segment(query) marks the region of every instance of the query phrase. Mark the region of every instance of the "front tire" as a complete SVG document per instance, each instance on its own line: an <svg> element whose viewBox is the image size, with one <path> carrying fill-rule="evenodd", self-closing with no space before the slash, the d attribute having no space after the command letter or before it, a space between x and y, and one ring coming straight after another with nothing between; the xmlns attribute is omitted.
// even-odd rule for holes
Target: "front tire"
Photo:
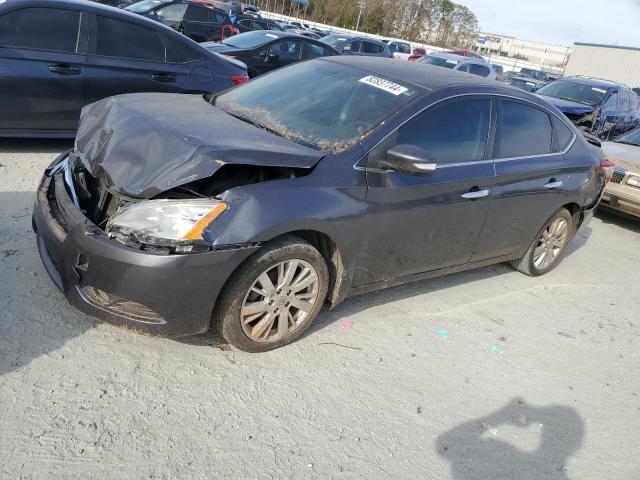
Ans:
<svg viewBox="0 0 640 480"><path fill-rule="evenodd" d="M572 217L569 211L562 208L551 217L547 222L522 258L511 262L511 265L517 270L529 276L539 276L547 273L557 266L565 252L566 248L574 234L574 226Z"/></svg>
<svg viewBox="0 0 640 480"><path fill-rule="evenodd" d="M227 342L241 350L254 353L272 350L293 342L307 329L321 310L327 294L329 274L324 258L312 245L295 236L288 236L270 243L251 257L233 274L220 296L213 313L213 323Z"/></svg>

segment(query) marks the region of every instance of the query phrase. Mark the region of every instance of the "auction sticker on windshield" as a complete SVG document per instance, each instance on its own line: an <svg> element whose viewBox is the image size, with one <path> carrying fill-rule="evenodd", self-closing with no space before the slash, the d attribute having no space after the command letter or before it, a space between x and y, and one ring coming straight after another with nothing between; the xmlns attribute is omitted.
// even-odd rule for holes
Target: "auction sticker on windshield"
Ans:
<svg viewBox="0 0 640 480"><path fill-rule="evenodd" d="M408 91L409 89L388 80L372 75L370 75L360 79L359 82L378 88L394 95L398 96Z"/></svg>

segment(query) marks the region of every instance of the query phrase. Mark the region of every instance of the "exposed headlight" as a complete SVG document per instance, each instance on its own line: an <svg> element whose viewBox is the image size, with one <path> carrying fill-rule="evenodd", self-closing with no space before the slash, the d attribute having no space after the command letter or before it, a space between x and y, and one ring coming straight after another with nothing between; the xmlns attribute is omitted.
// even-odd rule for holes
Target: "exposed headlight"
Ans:
<svg viewBox="0 0 640 480"><path fill-rule="evenodd" d="M151 245L166 246L182 245L201 240L204 229L229 207L226 203L211 199L195 199L191 200L154 200L144 201L122 208L108 221L106 230L109 235L115 236L134 237L140 242Z"/></svg>
<svg viewBox="0 0 640 480"><path fill-rule="evenodd" d="M629 176L626 183L629 185L636 187L640 187L640 176Z"/></svg>

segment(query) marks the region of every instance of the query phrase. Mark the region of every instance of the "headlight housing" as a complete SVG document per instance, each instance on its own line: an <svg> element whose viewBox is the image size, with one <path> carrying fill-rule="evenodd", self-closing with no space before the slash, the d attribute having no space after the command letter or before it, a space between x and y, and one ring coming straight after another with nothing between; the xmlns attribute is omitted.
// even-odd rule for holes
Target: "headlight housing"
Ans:
<svg viewBox="0 0 640 480"><path fill-rule="evenodd" d="M150 245L172 247L197 243L202 241L202 233L206 227L228 209L228 204L214 199L171 200L161 199L144 201L120 208L107 223L106 232L113 237L135 238L139 242Z"/></svg>

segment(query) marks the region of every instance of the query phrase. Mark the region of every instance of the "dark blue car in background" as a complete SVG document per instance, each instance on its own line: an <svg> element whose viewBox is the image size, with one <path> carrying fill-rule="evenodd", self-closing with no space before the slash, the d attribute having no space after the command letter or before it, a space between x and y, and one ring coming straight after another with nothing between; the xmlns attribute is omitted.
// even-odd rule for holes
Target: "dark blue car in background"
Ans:
<svg viewBox="0 0 640 480"><path fill-rule="evenodd" d="M640 97L627 86L605 80L582 77L568 77L550 83L535 91L560 110L581 130L592 134L602 139L614 138L640 125Z"/></svg>
<svg viewBox="0 0 640 480"><path fill-rule="evenodd" d="M81 109L85 105L113 95L136 92L213 93L229 88L248 79L245 66L239 62L215 54L168 27L138 15L96 3L70 0L9 0L0 4L0 137L74 137Z"/></svg>

